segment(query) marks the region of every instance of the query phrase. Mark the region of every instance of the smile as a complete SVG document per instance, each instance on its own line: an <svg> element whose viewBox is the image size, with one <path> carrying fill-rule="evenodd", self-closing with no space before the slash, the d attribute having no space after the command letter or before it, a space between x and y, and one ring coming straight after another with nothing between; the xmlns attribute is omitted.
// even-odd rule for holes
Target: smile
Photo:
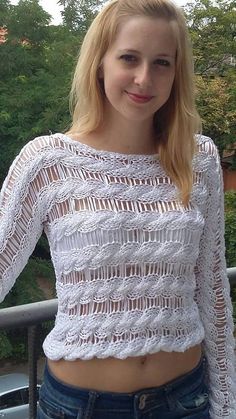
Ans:
<svg viewBox="0 0 236 419"><path fill-rule="evenodd" d="M153 96L147 96L135 94L127 91L126 92L130 99L137 103L146 103L150 101L151 99L152 101Z"/></svg>

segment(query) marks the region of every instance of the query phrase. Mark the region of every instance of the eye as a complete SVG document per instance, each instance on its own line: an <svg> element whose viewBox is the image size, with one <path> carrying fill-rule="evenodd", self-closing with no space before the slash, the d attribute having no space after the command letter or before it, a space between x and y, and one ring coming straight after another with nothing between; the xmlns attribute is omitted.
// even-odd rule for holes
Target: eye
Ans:
<svg viewBox="0 0 236 419"><path fill-rule="evenodd" d="M168 60L164 59L157 59L155 62L155 64L165 67L169 67L170 66L170 62Z"/></svg>
<svg viewBox="0 0 236 419"><path fill-rule="evenodd" d="M128 63L132 63L136 62L137 58L136 60L136 57L130 54L125 54L121 56L120 59Z"/></svg>

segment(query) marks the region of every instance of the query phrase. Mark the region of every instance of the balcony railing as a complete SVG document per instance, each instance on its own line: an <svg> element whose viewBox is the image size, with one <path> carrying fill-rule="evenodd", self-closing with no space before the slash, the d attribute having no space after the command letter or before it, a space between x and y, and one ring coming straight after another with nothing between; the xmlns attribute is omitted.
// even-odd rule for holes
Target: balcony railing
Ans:
<svg viewBox="0 0 236 419"><path fill-rule="evenodd" d="M53 299L44 301L7 308L1 309L0 312L0 328L3 329L27 327L28 331L28 359L29 381L29 419L36 419L37 409L37 358L38 354L37 345L37 329L39 325L45 321L54 320L57 310L57 299ZM228 268L227 273L231 288L236 287L236 267L232 268Z"/></svg>

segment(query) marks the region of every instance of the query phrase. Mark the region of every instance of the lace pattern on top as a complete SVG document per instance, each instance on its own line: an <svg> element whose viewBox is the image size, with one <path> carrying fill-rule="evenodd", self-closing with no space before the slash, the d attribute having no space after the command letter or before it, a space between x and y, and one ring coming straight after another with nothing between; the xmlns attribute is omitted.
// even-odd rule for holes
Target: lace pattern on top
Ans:
<svg viewBox="0 0 236 419"><path fill-rule="evenodd" d="M211 417L216 419L224 417L236 419L234 348L232 310L224 258L223 197L220 163L217 151L212 141L204 136L198 137L199 152L194 156L194 183L190 203L185 207L179 202L176 188L164 171L157 156L129 155L96 150L60 134L37 138L25 146L13 163L3 186L0 198L0 295L2 300L27 262L43 230L47 235L57 280L58 311L55 326L44 341L44 351L49 358L55 360L64 358L68 360L112 357L123 358L160 351L183 351L203 341L208 364L208 373L211 392Z"/></svg>

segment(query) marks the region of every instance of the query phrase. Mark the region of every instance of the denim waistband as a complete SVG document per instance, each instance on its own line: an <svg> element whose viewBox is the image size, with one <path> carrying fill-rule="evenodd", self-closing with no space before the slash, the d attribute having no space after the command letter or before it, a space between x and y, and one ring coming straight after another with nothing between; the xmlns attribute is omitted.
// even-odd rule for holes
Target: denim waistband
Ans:
<svg viewBox="0 0 236 419"><path fill-rule="evenodd" d="M118 399L121 401L130 401L144 394L155 398L160 397L160 398L170 393L177 391L179 395L184 395L192 388L198 385L198 383L204 379L205 371L205 358L202 357L197 366L189 372L163 385L156 387L145 388L134 392L123 393L117 392L103 391L92 389L87 389L67 384L56 378L50 370L46 363L44 377L45 384L47 382L53 389L53 390L75 399L79 397L81 399L87 400L91 392L96 393L97 397L101 398L105 401Z"/></svg>

